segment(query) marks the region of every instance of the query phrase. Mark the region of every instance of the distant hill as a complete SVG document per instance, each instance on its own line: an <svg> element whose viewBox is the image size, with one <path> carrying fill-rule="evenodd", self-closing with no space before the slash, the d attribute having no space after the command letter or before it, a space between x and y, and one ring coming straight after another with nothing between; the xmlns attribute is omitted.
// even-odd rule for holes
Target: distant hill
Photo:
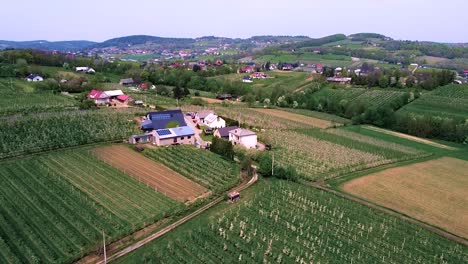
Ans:
<svg viewBox="0 0 468 264"><path fill-rule="evenodd" d="M346 35L342 34L334 34L336 35L332 35L321 38L307 40L295 43L282 45L282 48L299 49L299 48L308 47L321 46L325 44L339 41L347 39Z"/></svg>
<svg viewBox="0 0 468 264"><path fill-rule="evenodd" d="M26 41L10 41L0 40L0 49L6 49L10 48L15 49L34 49L47 50L70 51L74 51L81 50L96 44L96 42L79 40L77 41L60 41L52 42L44 40Z"/></svg>
<svg viewBox="0 0 468 264"><path fill-rule="evenodd" d="M145 35L132 35L134 36L129 36L110 39L101 43L97 43L87 48L105 48L112 47L125 48L131 46L145 45L146 46L169 46L181 48L188 48L195 44L195 39L189 38L168 38L160 37Z"/></svg>
<svg viewBox="0 0 468 264"><path fill-rule="evenodd" d="M348 36L348 38L353 40L354 41L363 41L375 39L386 40L393 40L393 39L384 35L376 33L355 33L357 34L352 34Z"/></svg>

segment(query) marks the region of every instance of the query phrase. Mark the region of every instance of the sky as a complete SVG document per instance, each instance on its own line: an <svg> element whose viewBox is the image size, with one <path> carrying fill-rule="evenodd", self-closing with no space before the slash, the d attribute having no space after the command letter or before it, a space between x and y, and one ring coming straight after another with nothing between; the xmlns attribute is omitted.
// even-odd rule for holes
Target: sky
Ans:
<svg viewBox="0 0 468 264"><path fill-rule="evenodd" d="M147 0L82 0L78 1L62 0L3 0L0 4L0 39L20 41L29 40L88 40L100 42L111 38L139 34L167 37L189 37L214 36L247 38L258 35L303 35L316 38L338 33L349 34L364 32L380 33L401 40L419 40L445 42L468 42L468 15L461 15L467 7L466 0L338 0L331 1L301 0L238 0L234 1L212 0L171 0L167 1Z"/></svg>

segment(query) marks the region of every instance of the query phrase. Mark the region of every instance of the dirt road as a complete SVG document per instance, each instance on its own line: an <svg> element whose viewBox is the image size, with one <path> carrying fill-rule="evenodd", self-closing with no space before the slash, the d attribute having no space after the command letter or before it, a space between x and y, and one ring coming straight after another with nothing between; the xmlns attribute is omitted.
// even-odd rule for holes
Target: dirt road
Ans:
<svg viewBox="0 0 468 264"><path fill-rule="evenodd" d="M162 236L176 228L182 224L195 217L210 208L226 199L222 196L204 206L200 208L188 215L182 218L170 225L166 227L144 239L139 241L132 245L126 248L107 257L107 261L109 262L117 259L141 247ZM258 180L258 175L255 173L253 177L246 183L242 184L239 186L230 191L240 191L244 190L253 184ZM102 261L96 262L99 264L103 264L105 260L100 260Z"/></svg>

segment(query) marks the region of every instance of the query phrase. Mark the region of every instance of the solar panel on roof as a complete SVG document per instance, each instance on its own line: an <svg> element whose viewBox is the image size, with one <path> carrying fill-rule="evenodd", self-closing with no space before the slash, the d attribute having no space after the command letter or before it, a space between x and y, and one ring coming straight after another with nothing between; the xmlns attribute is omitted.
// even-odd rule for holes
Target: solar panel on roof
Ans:
<svg viewBox="0 0 468 264"><path fill-rule="evenodd" d="M171 118L171 115L169 114L156 114L158 115L153 115L152 119L153 118L155 120L167 120Z"/></svg>
<svg viewBox="0 0 468 264"><path fill-rule="evenodd" d="M159 136L164 136L172 134L170 133L172 132L168 129L161 129L163 130L159 130L155 131L157 132Z"/></svg>

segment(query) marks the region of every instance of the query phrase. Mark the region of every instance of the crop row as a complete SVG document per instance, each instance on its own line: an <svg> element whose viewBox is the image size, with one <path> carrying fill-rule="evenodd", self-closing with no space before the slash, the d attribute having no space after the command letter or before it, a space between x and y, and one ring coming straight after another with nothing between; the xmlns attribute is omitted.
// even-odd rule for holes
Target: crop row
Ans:
<svg viewBox="0 0 468 264"><path fill-rule="evenodd" d="M16 262L27 263L63 263L72 261L99 247L104 230L109 242L164 217L178 207L176 203L101 162L96 160L85 150L68 151L0 164L0 179L2 183L0 187L0 260L5 259L2 263Z"/></svg>
<svg viewBox="0 0 468 264"><path fill-rule="evenodd" d="M117 140L121 140L132 134L135 128L135 124L133 120L134 114L130 111L119 111L115 112L100 110L98 111L73 111L42 113L33 113L23 116L15 116L5 117L0 119L0 154L0 159L15 156L49 150L105 141Z"/></svg>
<svg viewBox="0 0 468 264"><path fill-rule="evenodd" d="M121 263L131 263L137 260L141 262L182 263L230 263L237 262L256 263L291 262L306 263L464 263L468 261L468 248L430 232L416 225L331 194L298 184L273 180L255 185L255 192L251 192L250 199L217 214L204 217L192 225L175 231L174 235L155 242L120 260Z"/></svg>
<svg viewBox="0 0 468 264"><path fill-rule="evenodd" d="M148 157L162 163L163 164L191 180L205 187L210 190L215 192L227 189L240 180L239 175L239 167L234 163L230 162L211 152L201 150L188 146L178 146L177 148L173 147L164 148L160 148L152 150L147 150L143 153Z"/></svg>

